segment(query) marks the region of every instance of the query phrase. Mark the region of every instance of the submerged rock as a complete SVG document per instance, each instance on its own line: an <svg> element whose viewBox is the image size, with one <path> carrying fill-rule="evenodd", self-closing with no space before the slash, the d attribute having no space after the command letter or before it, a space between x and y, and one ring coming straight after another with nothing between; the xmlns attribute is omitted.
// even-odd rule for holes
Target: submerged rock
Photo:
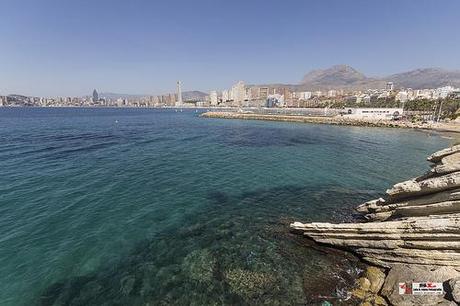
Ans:
<svg viewBox="0 0 460 306"><path fill-rule="evenodd" d="M229 285L232 292L240 296L245 299L252 299L261 296L270 291L276 289L276 281L274 276L270 274L261 272L257 272L243 269L231 269L233 270L226 271L224 275L225 279Z"/></svg>
<svg viewBox="0 0 460 306"><path fill-rule="evenodd" d="M129 275L127 276L122 278L120 282L120 289L124 296L125 295L129 295L133 289L135 281L136 280L134 276Z"/></svg>
<svg viewBox="0 0 460 306"><path fill-rule="evenodd" d="M206 249L200 249L192 252L184 258L182 265L183 271L192 279L199 282L211 284L213 276L216 263L216 259L212 255L210 251Z"/></svg>

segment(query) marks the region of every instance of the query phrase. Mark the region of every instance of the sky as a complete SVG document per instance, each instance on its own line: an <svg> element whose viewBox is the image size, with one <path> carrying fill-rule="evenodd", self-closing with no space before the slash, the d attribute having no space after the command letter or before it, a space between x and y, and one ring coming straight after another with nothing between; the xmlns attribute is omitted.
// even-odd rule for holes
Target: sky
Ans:
<svg viewBox="0 0 460 306"><path fill-rule="evenodd" d="M460 69L460 0L276 0L128 0L0 0L0 95L13 93L40 96L74 96L89 95L95 87L98 91L132 94L160 94L174 91L176 80L182 80L184 90L221 90L241 79L249 84L278 83L298 83L306 73L313 69L326 68L336 64L347 64L370 76L381 76L423 67L439 67L449 69Z"/></svg>

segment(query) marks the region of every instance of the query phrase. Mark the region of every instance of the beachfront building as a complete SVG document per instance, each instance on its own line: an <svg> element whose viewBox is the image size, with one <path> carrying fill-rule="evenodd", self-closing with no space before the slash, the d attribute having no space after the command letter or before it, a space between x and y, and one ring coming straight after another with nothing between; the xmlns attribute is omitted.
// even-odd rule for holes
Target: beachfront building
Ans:
<svg viewBox="0 0 460 306"><path fill-rule="evenodd" d="M218 102L217 91L211 91L209 96L210 98L210 102L211 106L217 106L218 104Z"/></svg>
<svg viewBox="0 0 460 306"><path fill-rule="evenodd" d="M448 97L449 95L455 91L455 88L451 86L445 86L436 89L433 94L433 97L439 99L444 99Z"/></svg>
<svg viewBox="0 0 460 306"><path fill-rule="evenodd" d="M361 119L384 120L388 120L397 119L401 117L403 113L403 108L347 108L341 115L356 119Z"/></svg>
<svg viewBox="0 0 460 306"><path fill-rule="evenodd" d="M176 95L169 95L171 96L170 100L174 102L172 102L176 107L180 107L183 106L182 93L182 87L181 89L182 84L181 81L177 81L176 85L177 87L177 101L176 99Z"/></svg>
<svg viewBox="0 0 460 306"><path fill-rule="evenodd" d="M337 95L337 91L335 90L329 90L327 93L327 97L332 98L336 97Z"/></svg>
<svg viewBox="0 0 460 306"><path fill-rule="evenodd" d="M284 106L284 96L279 94L268 95L266 102L266 105L265 105L267 108L280 107Z"/></svg>
<svg viewBox="0 0 460 306"><path fill-rule="evenodd" d="M245 85L243 81L239 81L234 85L232 87L231 92L232 96L230 100L233 100L234 102L234 106L242 106L243 101L245 100L245 96L246 92L245 89Z"/></svg>
<svg viewBox="0 0 460 306"><path fill-rule="evenodd" d="M312 92L308 91L304 92L298 92L296 93L296 97L300 100L308 100L312 98Z"/></svg>
<svg viewBox="0 0 460 306"><path fill-rule="evenodd" d="M396 94L395 99L396 101L403 102L407 102L409 98L409 93L406 91L400 91Z"/></svg>

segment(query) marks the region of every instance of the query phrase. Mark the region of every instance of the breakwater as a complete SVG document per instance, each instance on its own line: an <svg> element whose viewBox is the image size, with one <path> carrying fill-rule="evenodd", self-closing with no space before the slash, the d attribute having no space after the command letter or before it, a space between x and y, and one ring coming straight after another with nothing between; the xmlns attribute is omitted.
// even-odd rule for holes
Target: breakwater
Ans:
<svg viewBox="0 0 460 306"><path fill-rule="evenodd" d="M460 302L460 144L431 154L427 159L432 163L431 169L421 176L396 184L385 192L387 196L360 204L356 209L367 221L360 223L307 223L295 222L290 225L292 230L319 243L349 249L373 266L358 281L358 288L352 294L373 305L386 305L387 300L391 305L455 305ZM443 283L443 294L435 295L423 295L401 294L398 289L403 284L426 281Z"/></svg>
<svg viewBox="0 0 460 306"><path fill-rule="evenodd" d="M288 122L311 123L320 124L339 125L356 126L379 127L408 128L429 128L428 126L424 126L406 121L380 120L362 119L357 119L344 116L309 116L295 115L273 114L242 113L237 112L208 112L201 114L202 117L209 118L232 119L255 120L260 120L277 121Z"/></svg>

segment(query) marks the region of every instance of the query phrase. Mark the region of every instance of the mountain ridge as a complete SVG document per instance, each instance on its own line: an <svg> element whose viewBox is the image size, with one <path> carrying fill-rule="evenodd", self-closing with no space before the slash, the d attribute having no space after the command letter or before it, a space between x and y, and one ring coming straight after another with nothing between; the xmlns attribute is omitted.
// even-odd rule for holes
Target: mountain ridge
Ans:
<svg viewBox="0 0 460 306"><path fill-rule="evenodd" d="M336 65L329 68L313 70L307 73L296 87L300 90L314 90L337 89L361 90L372 88L384 88L387 82L393 82L396 88L411 88L415 89L434 88L450 85L460 88L460 70L448 70L434 67L424 68L420 68L383 77L369 77L350 66L346 65Z"/></svg>

